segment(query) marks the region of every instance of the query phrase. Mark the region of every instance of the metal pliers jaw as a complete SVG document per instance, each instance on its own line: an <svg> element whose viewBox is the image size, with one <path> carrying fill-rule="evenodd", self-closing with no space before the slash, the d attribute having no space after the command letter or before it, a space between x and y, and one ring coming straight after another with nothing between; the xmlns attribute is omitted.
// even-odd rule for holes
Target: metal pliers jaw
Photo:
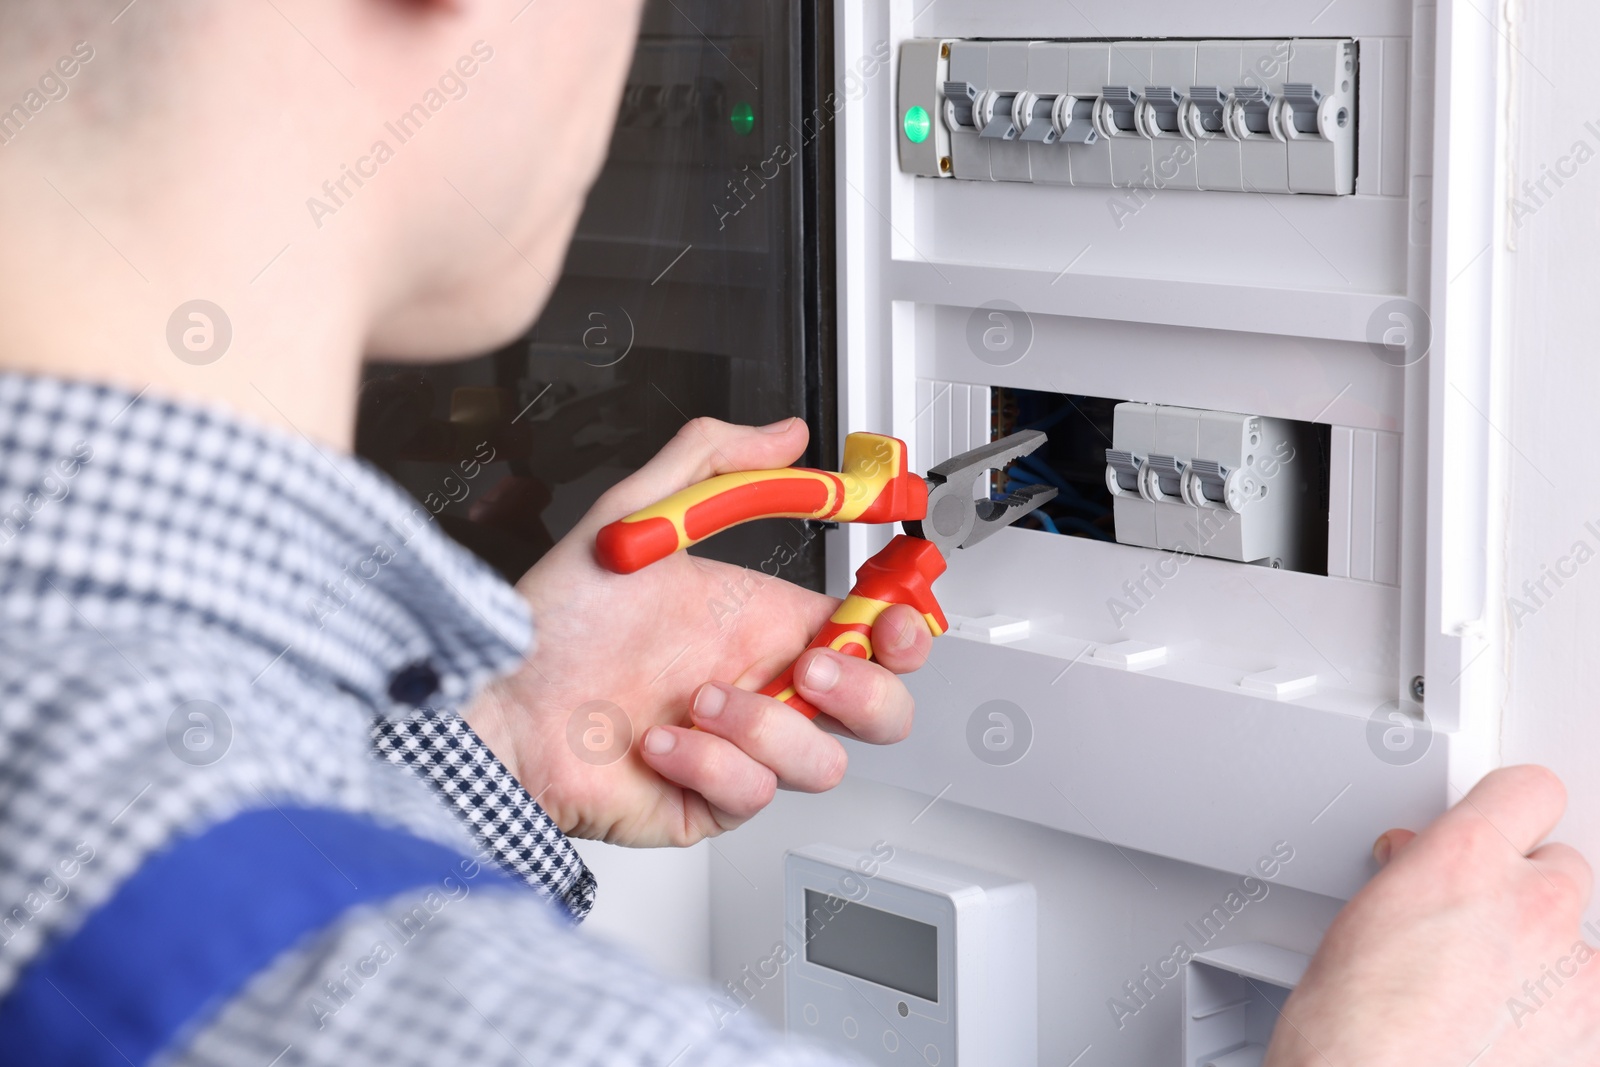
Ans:
<svg viewBox="0 0 1600 1067"><path fill-rule="evenodd" d="M929 492L926 518L902 524L909 535L929 541L947 555L954 549L970 547L1022 518L1058 495L1057 488L1031 484L1012 491L1001 500L974 499L974 483L987 471L1001 469L1017 459L1032 453L1045 443L1048 435L1038 430L1024 430L956 456L930 469L926 477Z"/></svg>

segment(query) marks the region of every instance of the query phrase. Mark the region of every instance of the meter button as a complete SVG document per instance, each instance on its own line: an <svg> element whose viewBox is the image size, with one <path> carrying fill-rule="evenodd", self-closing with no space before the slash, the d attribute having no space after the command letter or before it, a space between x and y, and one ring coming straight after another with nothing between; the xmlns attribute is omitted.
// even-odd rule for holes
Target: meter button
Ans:
<svg viewBox="0 0 1600 1067"><path fill-rule="evenodd" d="M859 1030L858 1024L853 1017L847 1016L842 1020L842 1031L847 1038L853 1040L858 1036Z"/></svg>
<svg viewBox="0 0 1600 1067"><path fill-rule="evenodd" d="M814 1004L808 1003L804 1005L802 1013L804 1020L808 1025L813 1026L818 1025L820 1016L817 1008Z"/></svg>

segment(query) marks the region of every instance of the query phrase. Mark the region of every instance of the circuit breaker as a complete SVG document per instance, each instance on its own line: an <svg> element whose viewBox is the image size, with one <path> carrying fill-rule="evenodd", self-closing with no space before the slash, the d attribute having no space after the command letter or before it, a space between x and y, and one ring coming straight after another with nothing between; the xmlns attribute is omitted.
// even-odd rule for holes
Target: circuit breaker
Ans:
<svg viewBox="0 0 1600 1067"><path fill-rule="evenodd" d="M1350 39L1294 39L1290 40L1146 40L1098 41L913 40L901 44L899 158L903 171L928 177L1086 186L1347 195L1354 192L1358 105L1355 85L1358 45Z"/></svg>
<svg viewBox="0 0 1600 1067"><path fill-rule="evenodd" d="M1116 406L1113 447L1106 449L1106 485L1113 497L1116 539L1123 544L1301 570L1312 564L1320 542L1317 526L1326 523L1326 511L1317 508L1322 495L1316 485L1315 440L1309 429L1286 420L1151 404L1127 403Z"/></svg>

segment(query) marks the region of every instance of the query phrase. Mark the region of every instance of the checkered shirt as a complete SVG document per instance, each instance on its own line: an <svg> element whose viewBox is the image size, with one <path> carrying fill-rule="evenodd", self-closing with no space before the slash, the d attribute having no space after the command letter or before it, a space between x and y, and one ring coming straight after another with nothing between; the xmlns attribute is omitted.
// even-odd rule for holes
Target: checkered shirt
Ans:
<svg viewBox="0 0 1600 1067"><path fill-rule="evenodd" d="M411 767L434 786L441 797L468 824L478 842L488 849L503 867L537 889L556 895L577 919L586 916L594 904L596 882L570 844L535 801L457 715L425 709L402 717L379 718L372 726L376 749L388 760Z"/></svg>
<svg viewBox="0 0 1600 1067"><path fill-rule="evenodd" d="M837 1062L810 1048L782 1044L745 1013L707 1010L721 994L670 985L572 928L594 903L594 881L568 840L455 713L490 679L515 669L532 644L531 619L517 593L440 533L426 510L361 461L326 451L299 437L246 425L222 412L96 385L0 373L0 999L41 955L72 934L146 862L170 845L245 812L319 807L352 813L499 865L517 882L483 883L433 914L420 934L398 941L374 976L352 977L351 964L396 930L395 916L416 913L416 892L350 910L293 946L202 1015L160 1057L172 1065L416 1064L805 1065Z"/></svg>

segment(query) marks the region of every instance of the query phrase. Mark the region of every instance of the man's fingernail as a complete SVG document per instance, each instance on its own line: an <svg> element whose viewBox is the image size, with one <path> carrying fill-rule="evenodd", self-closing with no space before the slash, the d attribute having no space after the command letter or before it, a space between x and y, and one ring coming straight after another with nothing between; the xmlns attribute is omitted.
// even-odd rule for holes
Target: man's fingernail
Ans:
<svg viewBox="0 0 1600 1067"><path fill-rule="evenodd" d="M677 740L674 734L667 730L658 727L649 731L644 740L644 746L647 751L656 755L663 755L672 751L676 746Z"/></svg>
<svg viewBox="0 0 1600 1067"><path fill-rule="evenodd" d="M807 669L805 676L805 685L814 692L827 692L835 686L840 677L840 667L831 656L824 654L814 657Z"/></svg>
<svg viewBox="0 0 1600 1067"><path fill-rule="evenodd" d="M1392 853L1392 842L1386 833L1378 838L1373 848L1374 859L1381 865L1387 863Z"/></svg>
<svg viewBox="0 0 1600 1067"><path fill-rule="evenodd" d="M914 631L911 624L901 624L891 635L888 651L895 652L907 650L914 644Z"/></svg>
<svg viewBox="0 0 1600 1067"><path fill-rule="evenodd" d="M693 712L695 717L701 719L715 719L721 714L727 704L727 694L715 685L708 683L701 688L694 701Z"/></svg>
<svg viewBox="0 0 1600 1067"><path fill-rule="evenodd" d="M793 416L774 423L760 427L761 432L773 434L780 434L786 432L792 425L795 420Z"/></svg>

